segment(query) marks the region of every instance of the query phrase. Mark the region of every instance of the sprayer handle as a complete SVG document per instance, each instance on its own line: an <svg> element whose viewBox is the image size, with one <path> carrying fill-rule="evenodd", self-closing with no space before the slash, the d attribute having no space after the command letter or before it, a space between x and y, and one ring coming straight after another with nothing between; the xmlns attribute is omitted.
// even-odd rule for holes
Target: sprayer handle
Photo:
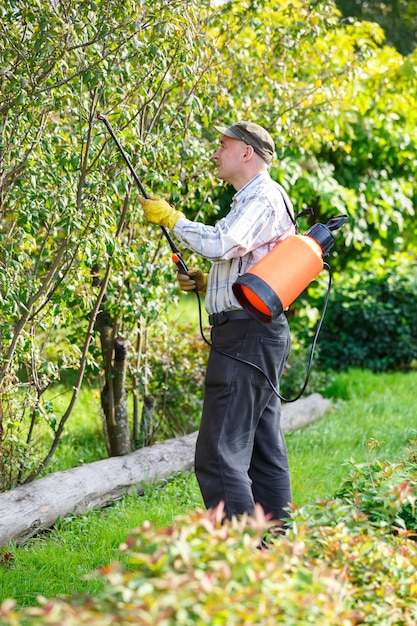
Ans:
<svg viewBox="0 0 417 626"><path fill-rule="evenodd" d="M171 257L175 264L176 264L177 268L180 273L188 275L188 269L181 256L179 252L173 252L172 257Z"/></svg>
<svg viewBox="0 0 417 626"><path fill-rule="evenodd" d="M330 218L330 219L326 224L325 226L331 231L337 230L343 226L349 218L347 215L337 215Z"/></svg>

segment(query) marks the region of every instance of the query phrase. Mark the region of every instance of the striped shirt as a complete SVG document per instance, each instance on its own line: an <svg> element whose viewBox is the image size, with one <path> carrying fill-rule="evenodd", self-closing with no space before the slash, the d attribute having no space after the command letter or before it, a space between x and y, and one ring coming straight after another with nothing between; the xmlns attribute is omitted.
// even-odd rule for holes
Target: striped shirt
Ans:
<svg viewBox="0 0 417 626"><path fill-rule="evenodd" d="M285 206L284 199L293 214L292 204L283 188L276 182L272 180L268 172L264 171L258 174L234 195L229 213L215 225L211 226L181 218L175 224L173 233L183 245L203 257L212 261L207 283L207 292L205 298L205 306L208 314L241 308L232 291L232 286L238 276L246 272L273 248L277 242L295 231Z"/></svg>

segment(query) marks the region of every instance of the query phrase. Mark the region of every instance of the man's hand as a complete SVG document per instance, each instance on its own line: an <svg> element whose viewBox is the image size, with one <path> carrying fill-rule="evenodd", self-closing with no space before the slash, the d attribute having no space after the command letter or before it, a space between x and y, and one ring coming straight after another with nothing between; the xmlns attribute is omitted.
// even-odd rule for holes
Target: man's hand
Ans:
<svg viewBox="0 0 417 626"><path fill-rule="evenodd" d="M177 274L177 278L179 283L180 289L184 291L192 291L196 290L205 296L207 284L207 274L204 274L200 269L196 268L190 268L187 275L180 273Z"/></svg>
<svg viewBox="0 0 417 626"><path fill-rule="evenodd" d="M139 197L139 201L142 205L147 222L165 227L172 230L176 223L184 214L170 206L164 199L147 199Z"/></svg>

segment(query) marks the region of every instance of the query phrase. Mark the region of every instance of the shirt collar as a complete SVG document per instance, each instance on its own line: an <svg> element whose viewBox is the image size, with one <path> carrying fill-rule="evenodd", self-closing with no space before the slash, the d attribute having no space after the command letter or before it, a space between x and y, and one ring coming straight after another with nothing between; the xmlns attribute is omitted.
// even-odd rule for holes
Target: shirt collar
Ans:
<svg viewBox="0 0 417 626"><path fill-rule="evenodd" d="M247 191L250 187L255 186L256 182L260 182L261 179L269 178L269 173L266 171L262 171L256 175L250 180L233 196L233 200L237 199Z"/></svg>

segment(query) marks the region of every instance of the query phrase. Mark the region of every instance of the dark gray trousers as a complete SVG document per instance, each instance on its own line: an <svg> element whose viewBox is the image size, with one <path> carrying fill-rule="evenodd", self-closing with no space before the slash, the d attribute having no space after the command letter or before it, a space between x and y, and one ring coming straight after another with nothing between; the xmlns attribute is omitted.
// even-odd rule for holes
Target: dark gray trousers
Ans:
<svg viewBox="0 0 417 626"><path fill-rule="evenodd" d="M253 511L255 503L259 503L272 519L277 520L287 517L285 510L291 501L291 489L286 444L280 427L281 403L262 374L253 368L221 354L212 347L209 355L205 383L205 393L201 424L196 446L195 471L206 507L211 509L223 501L227 518ZM212 343L223 351L255 363L264 369L277 388L290 348L290 335L286 317L282 315L271 324L263 324L254 320L231 320L212 329Z"/></svg>

